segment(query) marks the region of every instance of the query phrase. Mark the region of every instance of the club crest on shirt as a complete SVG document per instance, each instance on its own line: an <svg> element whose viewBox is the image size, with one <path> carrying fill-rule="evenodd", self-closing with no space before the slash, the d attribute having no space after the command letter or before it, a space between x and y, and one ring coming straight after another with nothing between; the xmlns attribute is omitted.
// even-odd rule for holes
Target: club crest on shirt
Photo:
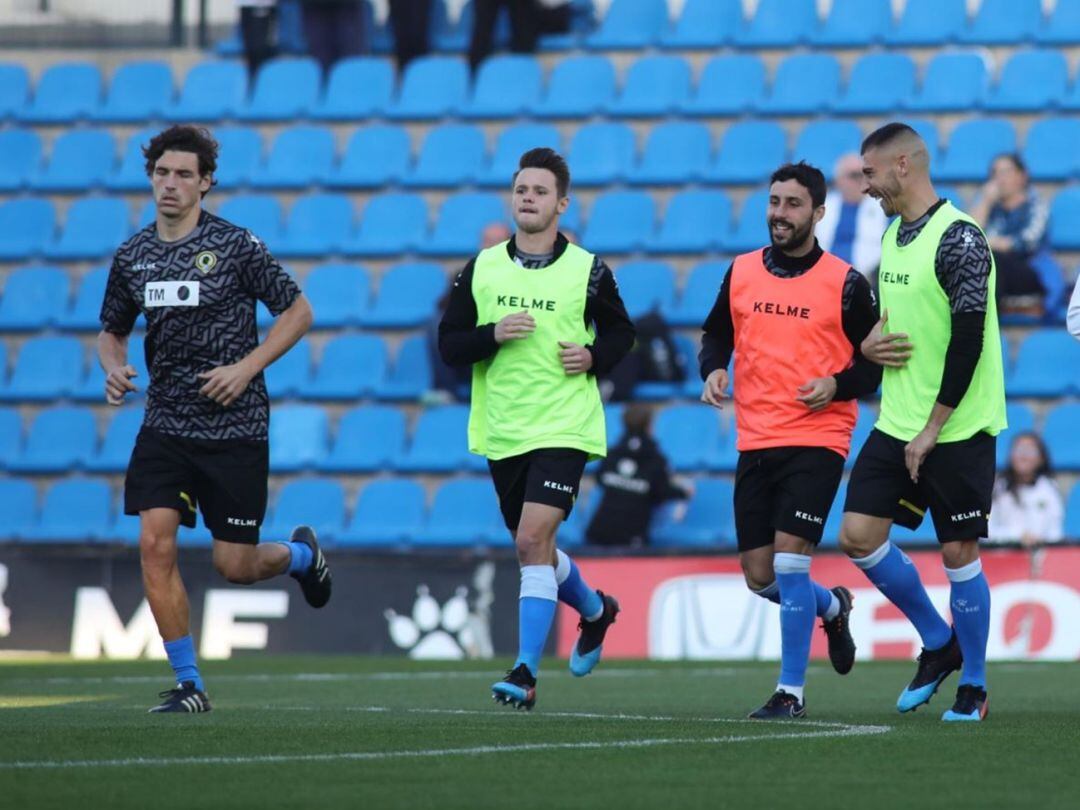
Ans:
<svg viewBox="0 0 1080 810"><path fill-rule="evenodd" d="M205 274L210 272L216 265L218 260L216 255L210 251L202 251L196 255L194 262L196 268Z"/></svg>

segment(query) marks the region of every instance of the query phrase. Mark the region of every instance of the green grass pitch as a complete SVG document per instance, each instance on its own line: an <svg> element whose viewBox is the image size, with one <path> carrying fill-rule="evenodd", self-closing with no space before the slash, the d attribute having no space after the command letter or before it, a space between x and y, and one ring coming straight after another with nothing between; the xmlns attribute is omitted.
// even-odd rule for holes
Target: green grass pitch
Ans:
<svg viewBox="0 0 1080 810"><path fill-rule="evenodd" d="M931 704L910 716L896 713L894 699L915 668L912 663L861 663L843 679L821 664L812 666L808 682L808 720L788 723L753 723L742 718L769 696L777 669L775 664L607 662L585 680L570 677L564 662L546 661L540 677L537 708L529 714L493 704L488 687L508 662L430 663L396 659L251 656L204 666L214 712L200 716L147 715L145 710L168 683L166 663L0 663L0 806L6 810L121 808L362 808L556 810L567 808L922 808L1080 808L1080 702L1076 664L1000 664L991 666L990 717L981 725L944 725L939 719L957 685L954 675Z"/></svg>

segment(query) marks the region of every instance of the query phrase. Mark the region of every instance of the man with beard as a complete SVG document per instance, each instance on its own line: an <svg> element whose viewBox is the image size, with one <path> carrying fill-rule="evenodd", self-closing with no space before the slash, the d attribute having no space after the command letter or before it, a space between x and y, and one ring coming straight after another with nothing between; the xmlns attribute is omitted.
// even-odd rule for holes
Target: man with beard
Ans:
<svg viewBox="0 0 1080 810"><path fill-rule="evenodd" d="M448 365L473 365L469 451L486 456L506 526L513 536L521 568L518 659L505 678L492 686L494 700L528 710L535 704L537 667L560 599L581 614L581 633L569 663L573 675L588 675L600 658L602 641L620 608L615 599L587 586L572 559L556 549L555 532L572 510L586 462L606 455L605 420L596 377L612 368L632 347L635 332L618 292L612 272L602 260L571 243L558 231L559 217L567 210L570 175L565 159L549 148L536 148L522 155L512 183L512 213L518 231L514 237L481 251L458 275L439 329L439 351Z"/></svg>
<svg viewBox="0 0 1080 810"><path fill-rule="evenodd" d="M861 347L866 358L884 366L880 417L858 456L850 479L841 531L841 547L870 580L914 625L924 643L916 675L897 700L898 711L908 712L929 701L951 671L963 668L955 702L943 721L981 721L987 710L985 659L989 629L990 593L979 559L978 538L986 537L995 475L996 436L1006 425L1002 359L995 301L995 265L987 239L974 220L937 195L930 178L927 147L917 133L904 123L890 123L870 134L862 144L864 193L879 201L886 216L897 217L885 233L879 279L883 315ZM927 507L931 511L949 584L953 630L930 602L914 565L888 538L893 521L918 525ZM919 334L914 348L907 338Z"/></svg>
<svg viewBox="0 0 1080 810"><path fill-rule="evenodd" d="M860 356L859 347L877 321L876 307L868 280L848 263L820 249L813 231L825 212L826 182L819 169L802 162L782 166L771 176L767 218L772 245L735 258L722 283L718 298L704 325L700 359L704 402L720 409L729 381L727 367L734 353L734 393L739 452L734 497L736 529L741 565L750 591L781 606L782 671L775 692L763 706L749 715L754 719L790 719L805 716L804 688L815 615L822 617L833 668L845 675L854 665L855 646L847 623L853 600L845 587L828 589L810 579L811 554L822 537L825 520L840 483L857 414L856 398L874 392L881 378L880 369Z"/></svg>

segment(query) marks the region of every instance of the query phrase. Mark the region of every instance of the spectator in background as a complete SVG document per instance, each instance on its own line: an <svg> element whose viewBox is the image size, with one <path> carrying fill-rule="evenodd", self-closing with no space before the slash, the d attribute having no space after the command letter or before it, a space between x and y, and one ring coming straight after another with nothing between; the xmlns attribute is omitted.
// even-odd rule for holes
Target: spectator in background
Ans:
<svg viewBox="0 0 1080 810"><path fill-rule="evenodd" d="M687 374L685 359L679 353L671 327L661 313L659 307L655 307L633 319L637 338L631 351L599 382L603 399L607 402L620 402L630 400L636 385L643 382L676 383L686 382Z"/></svg>
<svg viewBox="0 0 1080 810"><path fill-rule="evenodd" d="M254 80L261 65L275 55L277 48L277 0L237 0L241 38L250 79Z"/></svg>
<svg viewBox="0 0 1080 810"><path fill-rule="evenodd" d="M1069 333L1080 341L1080 275L1079 273L1076 282L1069 304L1067 314L1067 326Z"/></svg>
<svg viewBox="0 0 1080 810"><path fill-rule="evenodd" d="M648 543L650 526L655 509L667 500L684 500L692 496L694 490L692 482L671 476L667 460L651 434L652 412L648 405L637 403L628 406L623 414L624 435L617 445L608 451L598 474L598 482L602 489L601 501L586 531L587 542L596 545L641 547Z"/></svg>
<svg viewBox="0 0 1080 810"><path fill-rule="evenodd" d="M991 174L970 214L983 227L995 259L997 277L996 286L997 297L1003 311L1023 311L1041 315L1044 308L1047 290L1035 264L1035 258L1047 247L1048 206L1030 186L1026 166L1017 154L1003 154L993 160Z"/></svg>
<svg viewBox="0 0 1080 810"><path fill-rule="evenodd" d="M511 36L510 50L516 53L533 53L536 49L540 31L541 19L539 0L474 0L473 6L474 10L473 28L469 52L469 61L473 72L492 53L496 24L500 10L505 7L509 13Z"/></svg>
<svg viewBox="0 0 1080 810"><path fill-rule="evenodd" d="M1043 440L1035 432L1022 432L1015 436L1011 444L1008 463L995 486L989 523L990 540L998 542L1018 541L1030 548L1061 541L1064 533L1064 505L1062 496L1053 478L1049 456Z"/></svg>
<svg viewBox="0 0 1080 810"><path fill-rule="evenodd" d="M833 187L826 196L824 215L815 230L821 248L848 262L872 282L876 275L881 256L881 239L889 221L877 201L863 193L862 158L855 154L845 154L834 165Z"/></svg>
<svg viewBox="0 0 1080 810"><path fill-rule="evenodd" d="M502 222L493 222L485 226L481 233L481 249L486 249L507 241L511 238L511 232L508 226Z"/></svg>
<svg viewBox="0 0 1080 810"><path fill-rule="evenodd" d="M395 53L399 71L404 71L409 62L418 57L426 55L431 49L429 43L432 0L389 0L389 17L395 40Z"/></svg>
<svg viewBox="0 0 1080 810"><path fill-rule="evenodd" d="M301 0L301 7L303 27L310 54L319 62L326 73L340 58L361 54L364 50L364 27L363 4L367 0Z"/></svg>

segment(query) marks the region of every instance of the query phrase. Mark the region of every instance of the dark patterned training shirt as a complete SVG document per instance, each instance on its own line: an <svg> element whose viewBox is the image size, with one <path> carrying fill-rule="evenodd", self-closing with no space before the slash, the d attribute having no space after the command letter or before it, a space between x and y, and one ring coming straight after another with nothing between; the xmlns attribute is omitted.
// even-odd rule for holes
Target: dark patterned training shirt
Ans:
<svg viewBox="0 0 1080 810"><path fill-rule="evenodd" d="M301 293L297 285L254 234L204 211L191 235L173 243L160 241L154 223L140 231L117 250L111 267L100 317L104 331L121 335L129 335L140 312L146 316L145 354L150 377L144 425L167 434L202 439L267 439L270 402L262 374L257 375L236 402L226 408L198 392L205 382L196 375L218 366L235 363L257 348L256 299L263 301L274 316L289 308Z"/></svg>

